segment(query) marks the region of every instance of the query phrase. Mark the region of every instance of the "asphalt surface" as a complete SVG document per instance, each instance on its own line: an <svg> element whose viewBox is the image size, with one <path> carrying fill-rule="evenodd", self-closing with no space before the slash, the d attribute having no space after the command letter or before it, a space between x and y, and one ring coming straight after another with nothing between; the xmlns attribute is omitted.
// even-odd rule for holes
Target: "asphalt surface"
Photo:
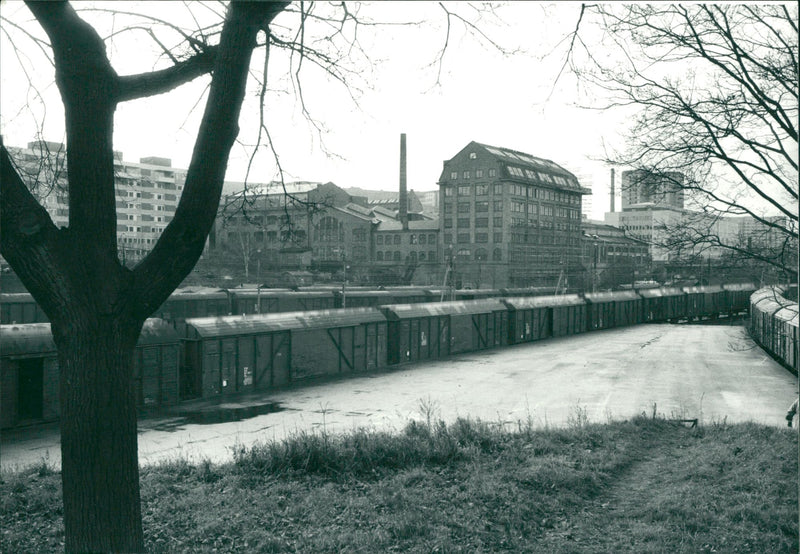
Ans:
<svg viewBox="0 0 800 554"><path fill-rule="evenodd" d="M655 324L588 333L406 366L387 372L257 396L240 397L236 402L190 404L192 415L155 418L139 421L139 454L142 465L177 457L217 462L229 460L234 445L281 439L293 433L317 431L340 432L363 427L400 430L409 420L475 418L515 426L521 421L541 427L567 425L576 421L604 422L652 412L675 419L698 419L700 423L753 421L769 425L785 426L784 414L797 394L797 378L772 359L749 339L742 327L728 326ZM45 459L54 466L61 464L57 425L4 432L0 446L0 463L3 468L18 468ZM237 421L212 423L216 419L259 412L270 412Z"/></svg>

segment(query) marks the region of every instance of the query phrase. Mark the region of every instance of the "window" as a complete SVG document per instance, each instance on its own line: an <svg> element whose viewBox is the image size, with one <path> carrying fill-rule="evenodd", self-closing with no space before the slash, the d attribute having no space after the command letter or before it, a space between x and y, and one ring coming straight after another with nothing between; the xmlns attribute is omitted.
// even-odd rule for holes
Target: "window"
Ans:
<svg viewBox="0 0 800 554"><path fill-rule="evenodd" d="M443 239L444 243L447 244L452 244L453 240L452 239L452 233L445 233Z"/></svg>
<svg viewBox="0 0 800 554"><path fill-rule="evenodd" d="M394 243L395 245L399 245L401 242L401 237L399 234L394 236Z"/></svg>
<svg viewBox="0 0 800 554"><path fill-rule="evenodd" d="M510 175L514 177L524 177L524 173L522 169L514 166L507 166Z"/></svg>
<svg viewBox="0 0 800 554"><path fill-rule="evenodd" d="M395 251L393 255L394 261L401 261L401 252L399 251Z"/></svg>
<svg viewBox="0 0 800 554"><path fill-rule="evenodd" d="M428 254L428 261L431 262L435 262L437 258L436 257L436 252L434 251L429 251Z"/></svg>
<svg viewBox="0 0 800 554"><path fill-rule="evenodd" d="M376 254L376 260L379 261L383 261L383 252L381 251L377 251Z"/></svg>
<svg viewBox="0 0 800 554"><path fill-rule="evenodd" d="M466 170L467 171L463 171L462 177L465 179L469 179L470 177L470 171Z"/></svg>
<svg viewBox="0 0 800 554"><path fill-rule="evenodd" d="M488 233L476 233L475 236L475 242L478 243L488 243Z"/></svg>
<svg viewBox="0 0 800 554"><path fill-rule="evenodd" d="M453 226L453 219L451 218L444 218L444 228L452 228Z"/></svg>
<svg viewBox="0 0 800 554"><path fill-rule="evenodd" d="M383 245L383 235L379 235L381 234L377 235L376 236L376 244L379 245Z"/></svg>
<svg viewBox="0 0 800 554"><path fill-rule="evenodd" d="M276 225L277 223L277 216L268 216L267 219L267 224L270 225Z"/></svg>
<svg viewBox="0 0 800 554"><path fill-rule="evenodd" d="M498 216L500 217L494 217L493 220L493 227L497 228L499 227L503 227L503 220L502 216Z"/></svg>
<svg viewBox="0 0 800 554"><path fill-rule="evenodd" d="M497 232L496 230L493 235L493 242L496 243L502 243L502 240L503 236L502 232Z"/></svg>
<svg viewBox="0 0 800 554"><path fill-rule="evenodd" d="M503 201L501 200L495 200L493 204L493 211L496 212L502 212L503 210Z"/></svg>
<svg viewBox="0 0 800 554"><path fill-rule="evenodd" d="M409 255L409 259L412 263L417 261L417 255L416 251L411 251Z"/></svg>
<svg viewBox="0 0 800 554"><path fill-rule="evenodd" d="M413 245L416 244L417 244L417 237L415 234L411 234L409 238L409 243Z"/></svg>
<svg viewBox="0 0 800 554"><path fill-rule="evenodd" d="M436 243L436 235L434 234L428 234L428 244L432 244L431 245Z"/></svg>
<svg viewBox="0 0 800 554"><path fill-rule="evenodd" d="M459 228L469 228L470 226L470 220L469 216L464 218L458 218L457 223Z"/></svg>
<svg viewBox="0 0 800 554"><path fill-rule="evenodd" d="M456 171L452 171L450 174L450 179L453 180L457 180L458 176L458 174Z"/></svg>
<svg viewBox="0 0 800 554"><path fill-rule="evenodd" d="M418 257L419 261L422 262L426 260L426 255L425 251L420 251Z"/></svg>
<svg viewBox="0 0 800 554"><path fill-rule="evenodd" d="M482 185L476 185L475 188L475 194L478 196L484 196L488 195L489 187L489 186L485 184L480 184Z"/></svg>
<svg viewBox="0 0 800 554"><path fill-rule="evenodd" d="M475 227L478 228L487 228L488 226L488 217L476 217L475 220Z"/></svg>
<svg viewBox="0 0 800 554"><path fill-rule="evenodd" d="M471 152L469 155L469 159L473 160L476 159L477 159L477 154L475 152Z"/></svg>
<svg viewBox="0 0 800 554"><path fill-rule="evenodd" d="M493 261L501 261L502 259L502 250L499 248L495 248L493 251Z"/></svg>
<svg viewBox="0 0 800 554"><path fill-rule="evenodd" d="M444 206L444 213L447 214L451 214L453 211L453 204L451 203L445 203Z"/></svg>
<svg viewBox="0 0 800 554"><path fill-rule="evenodd" d="M471 194L471 187L467 186L459 186L458 189L458 195L461 196L470 196Z"/></svg>
<svg viewBox="0 0 800 554"><path fill-rule="evenodd" d="M458 205L458 213L470 213L470 203L468 202L459 202Z"/></svg>
<svg viewBox="0 0 800 554"><path fill-rule="evenodd" d="M459 249L456 254L458 258L465 261L470 259L471 255L471 253L469 249Z"/></svg>
<svg viewBox="0 0 800 554"><path fill-rule="evenodd" d="M476 169L475 176L477 178L483 178L484 171L482 169L478 169L477 171Z"/></svg>
<svg viewBox="0 0 800 554"><path fill-rule="evenodd" d="M444 196L447 197L451 197L453 192L453 187L447 186L443 186L442 189L444 192Z"/></svg>
<svg viewBox="0 0 800 554"><path fill-rule="evenodd" d="M422 245L426 244L426 238L428 236L424 234L420 234L418 240L420 245Z"/></svg>
<svg viewBox="0 0 800 554"><path fill-rule="evenodd" d="M488 176L491 177L496 177L496 169L492 169L494 168L488 170Z"/></svg>
<svg viewBox="0 0 800 554"><path fill-rule="evenodd" d="M503 185L501 184L494 184L493 187L493 194L499 196L503 194Z"/></svg>
<svg viewBox="0 0 800 554"><path fill-rule="evenodd" d="M488 212L489 210L489 203L486 201L482 202L476 202L475 205L475 211L478 212Z"/></svg>
<svg viewBox="0 0 800 554"><path fill-rule="evenodd" d="M475 260L478 261L486 261L488 258L488 254L486 250L482 248L478 248L475 252Z"/></svg>
<svg viewBox="0 0 800 554"><path fill-rule="evenodd" d="M352 235L353 233L353 240L356 242L362 242L366 241L366 229L362 228L358 228L353 230Z"/></svg>
<svg viewBox="0 0 800 554"><path fill-rule="evenodd" d="M458 233L457 238L457 242L460 243L469 243L470 241L470 234L468 233Z"/></svg>

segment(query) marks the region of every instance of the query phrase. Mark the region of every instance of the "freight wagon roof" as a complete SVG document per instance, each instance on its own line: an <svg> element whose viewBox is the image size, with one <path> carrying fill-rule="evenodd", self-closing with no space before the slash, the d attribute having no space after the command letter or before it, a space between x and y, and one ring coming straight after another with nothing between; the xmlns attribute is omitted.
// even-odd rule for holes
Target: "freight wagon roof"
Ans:
<svg viewBox="0 0 800 554"><path fill-rule="evenodd" d="M594 304L628 300L639 300L640 298L639 294L634 291L617 291L613 292L584 293L584 296L589 302Z"/></svg>
<svg viewBox="0 0 800 554"><path fill-rule="evenodd" d="M755 295L751 296L751 305L755 306L759 311L771 315L786 307L793 305L793 303L776 294L775 291L769 290L768 292L757 297Z"/></svg>
<svg viewBox="0 0 800 554"><path fill-rule="evenodd" d="M389 298L393 295L387 291L365 290L352 290L345 288L345 297L349 296L356 297L368 297L385 298Z"/></svg>
<svg viewBox="0 0 800 554"><path fill-rule="evenodd" d="M0 356L7 357L38 354L55 353L56 347L53 340L49 323L32 323L28 324L0 325Z"/></svg>
<svg viewBox="0 0 800 554"><path fill-rule="evenodd" d="M736 283L732 284L723 284L722 286L724 290L729 291L756 291L756 286L752 283Z"/></svg>
<svg viewBox="0 0 800 554"><path fill-rule="evenodd" d="M145 321L138 341L137 346L171 343L177 343L179 339L178 335L173 326L163 319L155 318L150 318Z"/></svg>
<svg viewBox="0 0 800 554"><path fill-rule="evenodd" d="M639 289L638 294L645 298L655 298L673 296L682 296L686 293L682 289L678 288L670 287L665 287L663 288Z"/></svg>
<svg viewBox="0 0 800 554"><path fill-rule="evenodd" d="M701 286L681 287L685 292L690 294L707 293L716 293L723 292L723 288L718 285L711 285L707 286Z"/></svg>
<svg viewBox="0 0 800 554"><path fill-rule="evenodd" d="M261 289L260 293L255 290L246 290L232 291L233 295L238 298L255 298L259 297L272 298L333 298L333 291L307 291L299 292L287 290Z"/></svg>
<svg viewBox="0 0 800 554"><path fill-rule="evenodd" d="M500 301L496 299L481 299L450 302L436 302L409 304L394 304L381 307L386 313L388 319L394 320L443 315L452 315L489 313L507 310L506 306Z"/></svg>
<svg viewBox="0 0 800 554"><path fill-rule="evenodd" d="M339 309L303 311L241 316L232 316L193 318L186 320L187 332L187 338L203 338L219 336L227 336L246 335L289 330L334 328L355 326L365 323L387 321L382 313L374 308L346 308Z"/></svg>
<svg viewBox="0 0 800 554"><path fill-rule="evenodd" d="M171 295L166 302L175 301L194 300L203 299L201 300L216 299L227 299L227 292L214 289L209 289L209 290L194 292L176 292Z"/></svg>
<svg viewBox="0 0 800 554"><path fill-rule="evenodd" d="M782 320L786 322L790 325L794 327L798 327L798 321L799 315L798 308L798 304L792 304L790 305L785 305L775 312L774 317Z"/></svg>
<svg viewBox="0 0 800 554"><path fill-rule="evenodd" d="M30 293L0 293L0 302L5 303L13 303L26 302L33 303L34 299Z"/></svg>
<svg viewBox="0 0 800 554"><path fill-rule="evenodd" d="M544 307L559 307L585 305L585 300L578 295L574 294L568 295L556 295L542 296L505 298L504 302L513 309L528 309Z"/></svg>

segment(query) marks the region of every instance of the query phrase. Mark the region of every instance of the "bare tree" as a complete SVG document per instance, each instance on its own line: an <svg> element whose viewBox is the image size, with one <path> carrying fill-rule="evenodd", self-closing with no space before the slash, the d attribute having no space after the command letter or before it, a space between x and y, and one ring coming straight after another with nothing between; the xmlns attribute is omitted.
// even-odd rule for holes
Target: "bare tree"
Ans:
<svg viewBox="0 0 800 554"><path fill-rule="evenodd" d="M232 2L224 9L218 4L203 4L215 17L214 25L198 25L189 31L162 18L113 9L114 16L123 14L139 21L104 38L66 2L26 2L47 39L29 32L24 25L3 20L6 36L10 26L27 37L55 68L55 80L64 106L67 152L65 185L68 193L69 226L58 228L36 199L4 144L0 143L0 251L48 316L58 351L60 374L62 478L66 551L144 552L139 486L135 400L132 384L135 346L145 319L159 307L195 266L216 218L229 155L239 133L239 121L254 52L259 47L266 49L259 78L260 130L256 147L265 146L277 154L267 127L264 109L270 46L286 49L295 61L290 79L308 114L299 74L303 63L318 65L341 82L349 83L341 61L352 55L357 19L348 4L268 2ZM116 211L113 139L114 113L122 103L164 93L205 75L209 80L204 109L181 197L174 216L150 252L131 269L119 260ZM122 31L145 33L160 49L166 68L133 75L119 75L109 61L108 40ZM296 27L273 21L282 11L300 19ZM305 36L310 23L325 29L314 41ZM318 7L338 10L338 16L318 14ZM59 178L51 176L49 186L59 185ZM169 30L169 40L159 30Z"/></svg>
<svg viewBox="0 0 800 554"><path fill-rule="evenodd" d="M569 44L568 63L581 82L599 99L592 108L620 108L633 116L625 147L609 155L607 161L654 175L686 191L687 207L703 213L675 227L664 246L700 249L711 247L730 249L774 265L796 277L796 255L784 255L797 250L798 194L798 46L797 7L793 4L764 4L686 5L605 4L583 6L579 24ZM735 234L722 235L714 230L725 216L746 216L758 223L757 227L776 236L769 241L783 246L766 250L741 241Z"/></svg>
<svg viewBox="0 0 800 554"><path fill-rule="evenodd" d="M137 75L120 76L110 65L103 39L66 3L31 2L27 5L50 39L58 88L64 103L68 157L69 227L58 229L27 188L4 147L0 148L0 244L1 252L50 319L59 355L64 516L67 551L142 552L144 547L140 508L135 399L132 393L133 352L144 321L170 294L195 265L215 218L230 150L236 137L252 53L258 44L257 37L288 4L281 2L231 3L214 44L186 35L192 53L165 69ZM133 270L122 266L118 257L112 137L114 113L119 103L165 92L204 74L211 74L209 94L177 212L150 253Z"/></svg>

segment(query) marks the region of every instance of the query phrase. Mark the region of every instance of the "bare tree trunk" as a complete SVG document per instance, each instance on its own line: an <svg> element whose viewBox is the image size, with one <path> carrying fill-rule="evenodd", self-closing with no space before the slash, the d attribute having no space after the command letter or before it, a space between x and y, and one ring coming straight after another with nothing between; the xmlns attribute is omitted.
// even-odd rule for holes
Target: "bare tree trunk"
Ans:
<svg viewBox="0 0 800 554"><path fill-rule="evenodd" d="M62 480L67 552L145 552L140 507L136 403L132 380L134 365L134 349L141 326L135 322L121 323L109 317L82 315L65 327L54 325L54 335L59 345L62 461Z"/></svg>

